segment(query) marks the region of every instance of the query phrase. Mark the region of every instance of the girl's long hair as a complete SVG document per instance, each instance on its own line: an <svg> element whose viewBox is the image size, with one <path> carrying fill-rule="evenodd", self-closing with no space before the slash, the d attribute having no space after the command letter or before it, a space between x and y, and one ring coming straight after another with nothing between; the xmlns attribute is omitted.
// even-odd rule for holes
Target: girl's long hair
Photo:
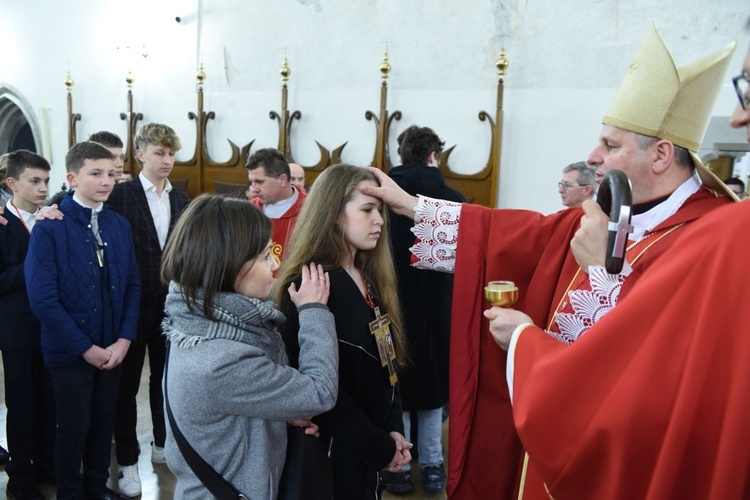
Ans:
<svg viewBox="0 0 750 500"><path fill-rule="evenodd" d="M322 265L326 271L344 266L350 255L350 248L342 227L345 205L352 199L360 182L365 181L377 182L377 178L366 169L346 164L340 164L327 168L315 181L305 201L284 255L275 290L276 302L280 305L290 283L299 276L302 265L312 262ZM374 249L365 251L357 251L354 264L374 287L375 291L391 320L391 330L397 355L398 366L404 366L408 356L397 290L397 280L390 247L388 231L388 216L384 205L380 211L384 221L380 237Z"/></svg>

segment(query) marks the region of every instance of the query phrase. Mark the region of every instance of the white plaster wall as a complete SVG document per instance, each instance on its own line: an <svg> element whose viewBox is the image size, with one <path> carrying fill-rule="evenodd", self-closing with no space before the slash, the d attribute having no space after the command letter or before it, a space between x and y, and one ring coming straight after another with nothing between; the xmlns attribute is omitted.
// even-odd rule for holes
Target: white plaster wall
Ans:
<svg viewBox="0 0 750 500"><path fill-rule="evenodd" d="M449 145L458 144L450 159L453 169L466 173L479 170L487 161L490 140L488 124L477 119L480 109L494 115L497 78L494 63L503 45L510 63L506 83L499 205L551 212L561 208L555 186L563 166L586 157L598 137L600 121L649 23L654 20L679 65L738 40L740 46L731 65L731 74L739 71L749 40L742 28L750 12L746 0L629 0L537 0L463 0L275 0L132 0L128 2L81 0L0 0L0 82L19 90L39 118L47 114L49 143L42 146L52 157L54 187L63 182L67 136L65 74L70 70L76 83L73 91L75 111L84 115L78 126L78 139L104 128L126 137L126 126L118 114L126 110L125 76L129 68L135 74L134 102L146 121L164 121L175 128L184 142L179 159L189 158L195 146L195 125L186 115L197 108L194 75L199 61L204 62L207 75L204 110L218 113L209 126L210 153L219 162L229 157L228 138L241 146L255 138L254 148L277 146L278 128L267 112L280 109L280 66L286 53L291 67L289 110L300 110L304 117L293 127L293 154L303 164L314 164L319 157L315 139L331 150L348 141L342 160L361 165L372 161L376 126L363 118L366 110L378 113L380 77L378 68L387 43L392 69L389 81L389 111L401 110L405 115L392 129L392 151L396 135L412 122L433 127ZM737 101L728 79L714 112L726 117ZM145 44L148 58L137 55Z"/></svg>

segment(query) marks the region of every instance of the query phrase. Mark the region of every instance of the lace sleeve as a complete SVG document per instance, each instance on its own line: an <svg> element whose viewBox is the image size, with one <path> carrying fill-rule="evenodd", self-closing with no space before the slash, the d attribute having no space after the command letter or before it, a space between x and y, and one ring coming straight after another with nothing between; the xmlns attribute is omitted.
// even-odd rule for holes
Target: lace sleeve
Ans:
<svg viewBox="0 0 750 500"><path fill-rule="evenodd" d="M415 210L417 222L411 230L416 237L416 242L409 250L413 253L412 265L417 268L453 273L455 269L455 262L460 215L462 203L448 201L419 196L419 200Z"/></svg>
<svg viewBox="0 0 750 500"><path fill-rule="evenodd" d="M608 274L604 266L593 266L589 267L590 290L581 289L568 292L573 313L557 313L556 318L560 332L546 332L565 344L572 344L582 336L592 326L617 305L620 291L625 280L632 272L632 268L626 260L624 266L620 274Z"/></svg>

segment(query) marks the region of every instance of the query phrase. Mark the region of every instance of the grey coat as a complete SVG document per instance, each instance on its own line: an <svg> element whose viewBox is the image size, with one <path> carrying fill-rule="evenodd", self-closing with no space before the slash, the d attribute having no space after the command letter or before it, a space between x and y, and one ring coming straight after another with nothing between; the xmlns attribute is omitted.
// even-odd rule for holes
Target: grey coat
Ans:
<svg viewBox="0 0 750 500"><path fill-rule="evenodd" d="M278 484L284 465L287 436L287 421L311 417L332 408L335 404L338 384L338 353L333 315L321 303L300 307L301 338L300 370L289 367L280 335L269 328L252 328L247 332L224 320L227 309L221 309L222 315L216 328L197 311L188 312L182 299L176 299L171 288L166 307L168 318L165 322L165 333L172 343L169 358L168 388L170 404L178 426L194 449L241 492L251 499L275 499L278 493ZM204 499L210 496L182 457L168 424L166 447L167 464L177 478L175 499ZM190 341L191 333L200 338L198 342ZM261 301L256 301L241 307L252 307Z"/></svg>

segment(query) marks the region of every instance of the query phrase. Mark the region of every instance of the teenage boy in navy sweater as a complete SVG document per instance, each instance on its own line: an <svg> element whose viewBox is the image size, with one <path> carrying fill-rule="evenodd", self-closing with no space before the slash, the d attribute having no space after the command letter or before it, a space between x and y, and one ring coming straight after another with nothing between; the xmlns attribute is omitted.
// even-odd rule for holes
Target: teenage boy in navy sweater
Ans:
<svg viewBox="0 0 750 500"><path fill-rule="evenodd" d="M40 336L40 324L30 309L24 274L24 264L36 215L47 196L50 166L45 158L28 150L20 150L5 155L7 184L14 195L5 205L8 224L0 227L0 348L2 352L7 413L7 437L12 459L5 469L8 476L7 499L45 500L35 483L35 478L42 477L51 481L54 477L54 447L55 425L54 404L50 374L43 364Z"/></svg>
<svg viewBox="0 0 750 500"><path fill-rule="evenodd" d="M45 364L50 370L54 387L57 413L56 458L57 499L114 499L121 498L106 487L120 373L119 366L136 335L140 294L140 285L130 227L126 219L103 206L114 186L115 163L112 153L100 144L88 141L74 145L66 156L67 181L75 191L66 195L59 208L65 216L62 220L43 220L38 222L32 235L25 267L26 279L31 309L41 322L42 350Z"/></svg>

